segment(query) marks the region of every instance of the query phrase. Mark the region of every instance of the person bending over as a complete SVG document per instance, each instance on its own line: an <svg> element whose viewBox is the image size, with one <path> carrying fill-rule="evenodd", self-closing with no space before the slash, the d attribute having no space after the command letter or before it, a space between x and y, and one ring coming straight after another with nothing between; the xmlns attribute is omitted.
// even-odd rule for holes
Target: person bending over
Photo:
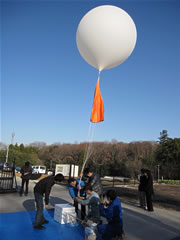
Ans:
<svg viewBox="0 0 180 240"><path fill-rule="evenodd" d="M69 188L69 193L71 197L74 201L74 205L77 216L78 214L78 201L77 203L78 195L78 191L80 195L80 197L84 197L84 199L86 195L84 189L85 185L83 180L71 178L68 180ZM81 219L84 220L85 216L86 210L84 205L81 205Z"/></svg>
<svg viewBox="0 0 180 240"><path fill-rule="evenodd" d="M46 228L41 224L48 224L48 221L44 218L43 213L43 207L44 209L43 200L43 195L45 195L45 208L48 209L49 197L51 190L52 186L57 183L59 183L64 180L64 176L62 174L58 174L55 176L49 176L45 178L44 178L37 183L34 188L34 193L36 205L37 210L35 219L34 228L34 229L38 229L42 230Z"/></svg>
<svg viewBox="0 0 180 240"><path fill-rule="evenodd" d="M88 179L87 185L91 185L92 186L92 190L95 192L101 197L103 193L103 187L101 181L100 176L90 168L86 168L84 171L84 175L89 178Z"/></svg>

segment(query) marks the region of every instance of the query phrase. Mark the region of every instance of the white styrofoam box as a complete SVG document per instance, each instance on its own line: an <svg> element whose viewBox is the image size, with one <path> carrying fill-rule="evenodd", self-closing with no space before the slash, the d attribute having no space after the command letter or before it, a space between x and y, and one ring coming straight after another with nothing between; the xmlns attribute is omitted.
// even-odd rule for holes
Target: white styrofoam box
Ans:
<svg viewBox="0 0 180 240"><path fill-rule="evenodd" d="M75 207L71 206L73 205L67 204L55 204L54 219L56 221L62 224L70 223L75 221L76 217Z"/></svg>
<svg viewBox="0 0 180 240"><path fill-rule="evenodd" d="M55 204L55 213L59 214L58 213L60 214L64 212L75 212L75 207L69 204Z"/></svg>

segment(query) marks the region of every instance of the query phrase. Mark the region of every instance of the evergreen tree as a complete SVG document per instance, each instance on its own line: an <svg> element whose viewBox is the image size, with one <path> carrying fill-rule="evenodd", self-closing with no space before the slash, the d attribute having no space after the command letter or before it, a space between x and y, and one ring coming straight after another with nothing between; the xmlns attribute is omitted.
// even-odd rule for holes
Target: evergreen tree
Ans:
<svg viewBox="0 0 180 240"><path fill-rule="evenodd" d="M160 132L159 142L160 144L164 144L167 143L168 139L168 135L167 130L162 130L162 132Z"/></svg>

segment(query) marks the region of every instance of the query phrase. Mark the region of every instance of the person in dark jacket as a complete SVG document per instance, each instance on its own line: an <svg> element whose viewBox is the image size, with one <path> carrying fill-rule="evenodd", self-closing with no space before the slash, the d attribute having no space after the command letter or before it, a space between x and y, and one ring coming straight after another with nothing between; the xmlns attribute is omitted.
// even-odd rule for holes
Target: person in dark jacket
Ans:
<svg viewBox="0 0 180 240"><path fill-rule="evenodd" d="M84 174L86 177L87 175L89 179L88 180L87 185L91 185L92 186L92 190L95 192L101 197L103 193L103 188L100 177L99 176L97 173L93 172L93 170L89 168L87 168L84 170Z"/></svg>
<svg viewBox="0 0 180 240"><path fill-rule="evenodd" d="M32 172L32 167L31 167L29 162L28 161L25 163L26 164L22 166L20 171L22 180L21 184L20 195L21 197L24 191L24 183L25 185L25 194L27 197L28 193L29 179L30 179Z"/></svg>
<svg viewBox="0 0 180 240"><path fill-rule="evenodd" d="M105 196L107 199L108 203L103 201L100 205L100 216L102 216L106 218L108 222L108 224L104 224L98 225L98 240L110 240L117 236L122 239L123 231L123 223L122 210L121 203L115 191L113 190L108 190Z"/></svg>
<svg viewBox="0 0 180 240"><path fill-rule="evenodd" d="M99 210L100 200L99 196L96 192L92 191L92 186L90 185L86 185L85 187L85 191L87 195L87 198L85 199L82 198L84 197L79 197L77 200L77 202L84 206L88 205L88 213L86 218L87 222L89 220L95 223L99 223L100 219L100 214Z"/></svg>
<svg viewBox="0 0 180 240"><path fill-rule="evenodd" d="M138 188L139 194L140 207L146 210L147 206L146 208L146 191L145 193L147 181L148 180L145 174L145 169L141 169L141 174L139 176L139 184Z"/></svg>
<svg viewBox="0 0 180 240"><path fill-rule="evenodd" d="M145 172L145 174L147 178L147 182L145 188L146 197L147 205L147 210L153 212L151 211L155 211L153 210L152 197L153 193L154 195L153 184L153 180L152 175L150 170L146 169Z"/></svg>
<svg viewBox="0 0 180 240"><path fill-rule="evenodd" d="M74 201L74 205L76 213L78 214L78 200L77 202L78 195L78 191L80 196L81 197L85 198L86 196L86 194L84 190L85 185L83 180L71 178L68 180L69 188L68 186L69 190L69 193L71 197ZM86 213L86 209L85 205L81 205L81 219L84 220Z"/></svg>
<svg viewBox="0 0 180 240"><path fill-rule="evenodd" d="M44 209L43 200L43 195L45 195L45 208L48 209L49 197L51 190L52 186L57 183L59 183L64 180L64 176L62 174L58 174L55 176L49 176L41 180L35 185L34 189L34 193L36 205L37 210L35 219L34 228L42 230L46 228L41 224L46 224L49 222L44 218L43 213L43 207Z"/></svg>

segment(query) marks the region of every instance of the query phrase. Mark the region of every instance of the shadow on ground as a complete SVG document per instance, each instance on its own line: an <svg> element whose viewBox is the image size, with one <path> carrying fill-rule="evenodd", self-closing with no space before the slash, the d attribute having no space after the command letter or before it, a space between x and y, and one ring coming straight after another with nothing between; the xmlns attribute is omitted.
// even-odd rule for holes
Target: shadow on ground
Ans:
<svg viewBox="0 0 180 240"><path fill-rule="evenodd" d="M36 210L35 209L35 200L33 199L28 199L24 201L23 204L24 208L28 211ZM56 197L50 197L49 204L53 206L54 208L55 204L64 204L69 203L69 202L63 199Z"/></svg>
<svg viewBox="0 0 180 240"><path fill-rule="evenodd" d="M24 201L23 204L24 207L27 212L27 215L28 213L32 223L32 226L35 220L35 217L33 212L32 211L36 210L35 201L34 199L28 199ZM55 204L64 204L69 203L63 199L56 197L50 197L49 205L51 205L50 209L47 211L48 210L44 210L44 215L46 219L46 215L47 215L51 213L52 216L52 212L54 215L54 213L53 209L54 211ZM47 213L48 211L48 214Z"/></svg>

